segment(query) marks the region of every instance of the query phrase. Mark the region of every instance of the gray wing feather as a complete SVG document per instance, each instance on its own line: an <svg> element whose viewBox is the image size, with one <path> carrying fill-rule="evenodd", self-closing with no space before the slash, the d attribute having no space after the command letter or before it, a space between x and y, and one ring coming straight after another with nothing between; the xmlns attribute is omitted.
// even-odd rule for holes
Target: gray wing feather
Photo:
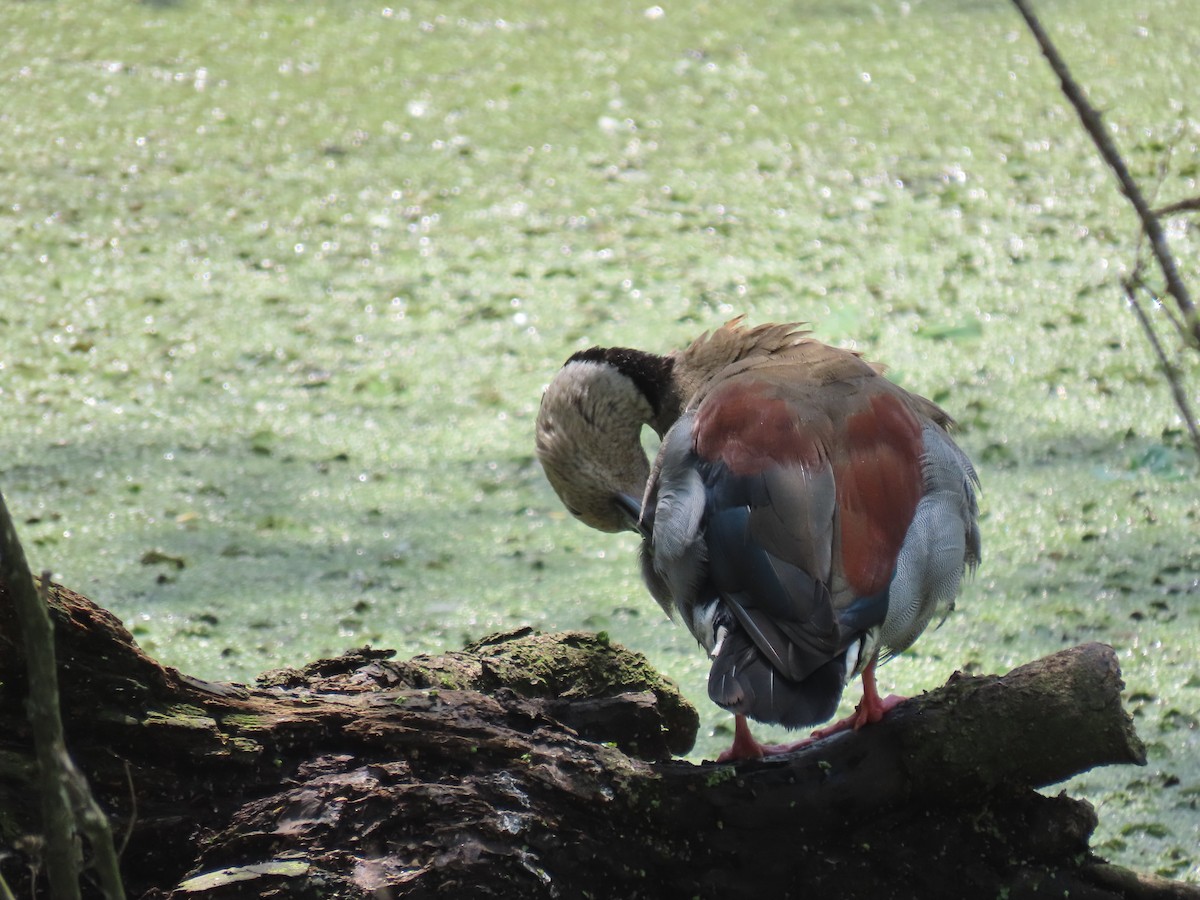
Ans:
<svg viewBox="0 0 1200 900"><path fill-rule="evenodd" d="M652 571L653 577L645 578L656 598L670 613L672 603L688 624L693 620L692 611L698 601L697 591L705 573L706 555L701 526L705 509L705 488L692 462L690 429L693 414L686 414L672 427L663 440L655 467L654 485L646 494L654 497Z"/></svg>
<svg viewBox="0 0 1200 900"><path fill-rule="evenodd" d="M944 617L952 609L963 573L976 567L980 558L980 540L976 494L977 476L968 458L939 426L929 421L924 427L925 454L922 461L925 492L919 503L899 554L895 576L890 587L888 610L881 637L891 656L912 644L935 616Z"/></svg>
<svg viewBox="0 0 1200 900"><path fill-rule="evenodd" d="M770 468L759 476L760 496L753 496L750 524L752 536L771 555L797 566L819 581L829 583L832 566L833 533L836 509L836 487L832 472L827 466L816 472L799 466Z"/></svg>

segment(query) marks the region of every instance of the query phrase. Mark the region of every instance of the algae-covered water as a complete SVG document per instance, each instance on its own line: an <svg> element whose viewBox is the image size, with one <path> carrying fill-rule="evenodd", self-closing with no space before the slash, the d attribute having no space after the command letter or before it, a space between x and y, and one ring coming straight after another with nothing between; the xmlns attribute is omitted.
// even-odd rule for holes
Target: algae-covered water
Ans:
<svg viewBox="0 0 1200 900"><path fill-rule="evenodd" d="M667 622L638 582L634 537L594 534L565 515L532 458L532 423L541 390L570 352L597 343L670 350L741 312L753 322L806 319L824 340L858 348L955 414L983 479L984 564L947 623L882 671L882 689L910 694L942 683L954 669L992 673L1086 639L1116 646L1150 765L1082 775L1069 787L1100 807L1099 851L1139 869L1200 881L1200 490L1179 419L1119 287L1136 258L1136 224L1010 5L956 0L766 4L732 0L694 4L412 3L102 2L3 5L0 85L0 482L34 565L118 613L152 655L201 677L235 680L370 642L411 656L517 626L604 629L681 682L705 717L698 754L712 754L729 740L728 718L705 700L705 660L683 628ZM1045 23L1106 115L1107 126L1159 203L1197 194L1200 161L1195 94L1200 38L1188 0L1065 0L1044 6ZM1175 219L1168 230L1186 277L1198 286L1196 220Z"/></svg>

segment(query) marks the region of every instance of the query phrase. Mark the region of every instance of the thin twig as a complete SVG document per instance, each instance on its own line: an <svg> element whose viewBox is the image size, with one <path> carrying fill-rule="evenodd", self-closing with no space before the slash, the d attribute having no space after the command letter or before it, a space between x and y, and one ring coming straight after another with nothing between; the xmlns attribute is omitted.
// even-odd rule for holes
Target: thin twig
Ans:
<svg viewBox="0 0 1200 900"><path fill-rule="evenodd" d="M1154 216L1158 218L1167 217L1184 212L1200 211L1200 197L1192 197L1183 199L1166 205L1153 210Z"/></svg>
<svg viewBox="0 0 1200 900"><path fill-rule="evenodd" d="M67 752L61 715L53 627L49 612L50 572L43 573L40 590L36 587L7 506L0 493L0 580L8 587L20 624L29 684L29 717L37 754L50 894L57 900L73 900L80 897L80 831L89 839L103 895L110 900L124 900L117 859L107 818L97 804L84 777Z"/></svg>
<svg viewBox="0 0 1200 900"><path fill-rule="evenodd" d="M98 876L101 888L107 900L124 900L125 896L120 874L118 857L115 849L109 820L95 799L83 775L75 766L69 756L66 760L71 776L68 783L73 809L80 830L88 839L93 851L92 865Z"/></svg>
<svg viewBox="0 0 1200 900"><path fill-rule="evenodd" d="M91 845L93 857L92 865L99 877L100 887L107 900L124 900L124 892L119 869L119 858L114 846L110 823L91 791L86 778L76 765L63 744L61 748L61 765L64 773L77 829L87 838ZM48 598L52 573L43 570L40 587L41 599L44 610L49 608Z"/></svg>
<svg viewBox="0 0 1200 900"><path fill-rule="evenodd" d="M1157 357L1163 372L1169 384L1177 407L1189 432L1198 457L1200 457L1200 432L1185 391L1179 379L1176 369L1170 362L1161 343L1136 295L1137 287L1145 287L1136 271L1134 275L1122 281L1127 299L1146 335Z"/></svg>
<svg viewBox="0 0 1200 900"><path fill-rule="evenodd" d="M1143 277L1145 269L1144 248L1147 233L1143 230L1138 233L1135 257L1135 265L1128 278L1130 282L1144 289L1154 297L1155 293L1148 286ZM1187 325L1169 305L1157 301L1158 308L1178 335L1185 346L1190 343L1190 336L1187 330ZM1154 186L1153 192L1156 197L1161 185L1166 176L1166 160L1161 160L1159 167L1159 179ZM1143 324L1149 322L1147 318ZM1131 303L1131 308L1135 305Z"/></svg>
<svg viewBox="0 0 1200 900"><path fill-rule="evenodd" d="M119 846L116 851L119 858L123 857L138 820L137 796L131 768L128 760L123 760L129 791L130 810L126 827Z"/></svg>
<svg viewBox="0 0 1200 900"><path fill-rule="evenodd" d="M1159 220L1148 204L1112 141L1104 129L1100 114L1088 101L1079 85L1074 80L1065 62L1025 0L1013 0L1038 43L1048 62L1060 81L1063 92L1071 103L1105 161L1115 173L1122 191L1135 209L1165 278L1167 290L1176 302L1186 323L1190 341L1200 350L1200 319L1186 286L1180 276Z"/></svg>

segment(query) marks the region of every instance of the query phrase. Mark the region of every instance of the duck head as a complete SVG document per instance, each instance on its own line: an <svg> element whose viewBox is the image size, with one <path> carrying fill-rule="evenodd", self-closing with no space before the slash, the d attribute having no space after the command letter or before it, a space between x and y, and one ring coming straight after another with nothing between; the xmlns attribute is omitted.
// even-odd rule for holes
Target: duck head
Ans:
<svg viewBox="0 0 1200 900"><path fill-rule="evenodd" d="M637 530L643 494L651 467L641 442L642 430L648 424L658 430L665 415L673 420L677 406L672 376L673 363L671 358L624 348L592 348L572 355L544 392L536 422L536 451L547 478L568 511L586 525L607 532Z"/></svg>
<svg viewBox="0 0 1200 900"><path fill-rule="evenodd" d="M651 469L642 444L642 429L648 425L662 438L680 416L689 401L730 365L769 355L802 342L807 332L795 323L745 327L740 316L693 341L686 349L662 355L626 348L593 348L571 355L544 392L536 423L536 452L551 485L567 509L583 523L604 532L638 531L643 497Z"/></svg>

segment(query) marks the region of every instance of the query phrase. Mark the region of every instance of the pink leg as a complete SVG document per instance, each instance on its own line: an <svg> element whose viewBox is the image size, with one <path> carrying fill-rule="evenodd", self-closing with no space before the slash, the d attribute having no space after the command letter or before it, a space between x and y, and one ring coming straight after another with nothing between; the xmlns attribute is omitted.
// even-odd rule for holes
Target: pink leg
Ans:
<svg viewBox="0 0 1200 900"><path fill-rule="evenodd" d="M752 736L745 715L736 714L735 719L735 734L733 742L730 748L719 755L716 761L720 763L761 758L766 754L766 748Z"/></svg>
<svg viewBox="0 0 1200 900"><path fill-rule="evenodd" d="M718 763L733 762L749 759L760 759L765 756L782 755L813 743L813 738L806 738L789 744L762 744L752 736L745 715L735 715L735 734L733 743L729 749L721 753L717 758Z"/></svg>
<svg viewBox="0 0 1200 900"><path fill-rule="evenodd" d="M890 695L886 698L881 698L877 689L875 677L876 659L872 659L862 674L863 690L863 698L853 714L839 721L812 732L812 739L820 739L841 731L851 729L856 731L865 725L875 723L881 720L884 714L907 699L897 695Z"/></svg>

